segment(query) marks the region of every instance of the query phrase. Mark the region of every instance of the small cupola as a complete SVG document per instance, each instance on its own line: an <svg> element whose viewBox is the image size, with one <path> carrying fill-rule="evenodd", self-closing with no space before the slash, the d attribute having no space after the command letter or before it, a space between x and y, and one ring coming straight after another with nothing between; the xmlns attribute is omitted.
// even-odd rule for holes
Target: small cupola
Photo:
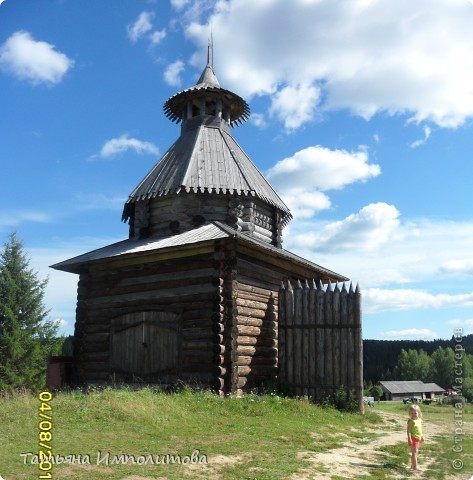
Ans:
<svg viewBox="0 0 473 480"><path fill-rule="evenodd" d="M213 70L212 51L211 45L208 46L207 64L197 82L196 85L180 92L170 97L164 105L164 113L170 120L177 123L181 123L184 129L187 121L197 117L210 116L225 120L226 124L233 127L246 121L250 115L250 110L248 105L245 100L231 91L221 88L220 84Z"/></svg>

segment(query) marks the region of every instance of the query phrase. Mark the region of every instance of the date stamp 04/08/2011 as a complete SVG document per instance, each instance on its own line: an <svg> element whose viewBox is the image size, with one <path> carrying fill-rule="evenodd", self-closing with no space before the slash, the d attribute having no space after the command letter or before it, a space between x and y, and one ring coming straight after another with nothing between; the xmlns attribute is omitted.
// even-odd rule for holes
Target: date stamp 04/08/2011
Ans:
<svg viewBox="0 0 473 480"><path fill-rule="evenodd" d="M38 466L39 470L38 479L42 480L46 479L49 480L53 479L53 463L51 460L53 453L52 443L53 437L53 419L51 402L53 398L52 393L46 390L39 393L38 398L40 402L38 410L39 418L38 429L39 427L38 438Z"/></svg>

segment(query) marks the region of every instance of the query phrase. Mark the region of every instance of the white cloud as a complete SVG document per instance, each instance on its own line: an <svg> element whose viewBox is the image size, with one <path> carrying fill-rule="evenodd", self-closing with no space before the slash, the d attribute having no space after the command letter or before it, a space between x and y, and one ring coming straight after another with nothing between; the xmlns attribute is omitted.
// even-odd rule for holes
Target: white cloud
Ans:
<svg viewBox="0 0 473 480"><path fill-rule="evenodd" d="M431 133L431 129L427 126L425 127L424 128L424 138L413 142L412 144L411 142L411 148L416 148L424 144L429 140Z"/></svg>
<svg viewBox="0 0 473 480"><path fill-rule="evenodd" d="M432 308L437 309L451 307L469 307L473 306L473 292L462 294L433 294L422 290L410 289L391 289L393 290L374 288L369 288L363 291L363 308L366 313L375 313L387 311L393 311L424 308Z"/></svg>
<svg viewBox="0 0 473 480"><path fill-rule="evenodd" d="M284 122L285 129L289 131L294 130L298 128L305 123L313 119L316 111L320 96L320 90L313 85L301 84L289 85L276 92L272 97L271 105L269 113Z"/></svg>
<svg viewBox="0 0 473 480"><path fill-rule="evenodd" d="M267 126L267 123L263 114L259 113L251 113L250 118L250 120L256 127L263 128Z"/></svg>
<svg viewBox="0 0 473 480"><path fill-rule="evenodd" d="M293 189L286 193L282 193L282 197L289 208L294 218L304 219L312 217L319 212L331 208L331 203L330 198L324 193L317 191L296 191Z"/></svg>
<svg viewBox="0 0 473 480"><path fill-rule="evenodd" d="M322 192L339 189L358 181L365 181L380 174L380 169L379 165L368 163L368 155L366 151L350 152L343 150L332 150L319 146L312 146L299 151L292 156L279 161L267 173L267 178L278 191L291 210L295 218L308 218L320 211L330 208L331 204L329 197Z"/></svg>
<svg viewBox="0 0 473 480"><path fill-rule="evenodd" d="M144 11L140 13L137 19L134 23L127 26L128 36L132 42L136 42L145 35L150 32L153 28L151 21L155 13L151 12Z"/></svg>
<svg viewBox="0 0 473 480"><path fill-rule="evenodd" d="M441 265L439 269L440 273L463 275L473 275L473 258L467 258L460 259L450 260Z"/></svg>
<svg viewBox="0 0 473 480"><path fill-rule="evenodd" d="M318 252L343 251L373 251L383 244L393 240L397 236L400 223L398 210L393 206L381 202L363 207L358 213L350 215L344 219L326 224L322 229L315 229L311 232L307 233L293 234L291 240L293 245L314 250Z"/></svg>
<svg viewBox="0 0 473 480"><path fill-rule="evenodd" d="M164 79L168 85L176 87L180 86L182 82L181 81L180 75L185 68L184 64L181 60L177 60L166 67L164 74Z"/></svg>
<svg viewBox="0 0 473 480"><path fill-rule="evenodd" d="M368 163L368 156L365 151L353 152L348 152L344 150L333 150L320 146L312 146L299 151L292 156L279 161L267 173L268 179L277 186L295 188L302 186L305 190L314 188L323 191L342 188L357 181L364 181L377 176L381 173L379 165Z"/></svg>
<svg viewBox="0 0 473 480"><path fill-rule="evenodd" d="M30 33L25 31L18 31L11 35L0 48L0 66L7 72L22 80L26 80L34 84L39 84L43 83L49 85L57 84L62 80L64 76L75 63L64 54L55 50L54 46L43 41L38 41L34 40Z"/></svg>
<svg viewBox="0 0 473 480"><path fill-rule="evenodd" d="M182 10L189 2L189 0L171 0L171 5L177 10Z"/></svg>
<svg viewBox="0 0 473 480"><path fill-rule="evenodd" d="M149 38L152 45L156 45L162 41L166 36L166 32L163 28L163 30L157 31L152 32L152 33Z"/></svg>
<svg viewBox="0 0 473 480"><path fill-rule="evenodd" d="M53 217L49 213L38 211L31 210L29 211L18 211L0 212L0 227L16 227L24 223L30 222L39 223L50 223L53 221Z"/></svg>
<svg viewBox="0 0 473 480"><path fill-rule="evenodd" d="M403 339L430 339L428 338L434 339L439 338L438 334L429 329L418 329L412 328L414 329L396 330L392 330L384 332L381 332L381 335L388 338L398 339L402 338Z"/></svg>
<svg viewBox="0 0 473 480"><path fill-rule="evenodd" d="M127 134L123 134L121 137L109 140L102 146L99 157L104 159L113 157L123 153L129 150L132 150L139 154L159 155L159 150L153 143L139 140L135 138L130 138ZM97 155L93 155L92 159L97 158Z"/></svg>
<svg viewBox="0 0 473 480"><path fill-rule="evenodd" d="M470 3L463 0L438 0L433 9L431 0L381 0L366 2L341 2L278 0L251 2L247 0L216 1L212 13L205 22L189 21L185 32L199 47L199 54L193 61L202 66L210 24L220 51L226 52L219 59L219 77L223 84L243 95L272 95L275 100L273 112L290 112L291 119L280 118L291 129L313 119L315 107L323 111L346 109L367 119L382 111L390 115L407 114L415 123L428 120L442 127L457 127L473 114L473 28L473 10ZM313 88L311 101L306 101L296 94L292 102L286 98L290 91L301 92L303 86ZM183 15L192 8L192 1ZM184 2L176 2L185 7Z"/></svg>

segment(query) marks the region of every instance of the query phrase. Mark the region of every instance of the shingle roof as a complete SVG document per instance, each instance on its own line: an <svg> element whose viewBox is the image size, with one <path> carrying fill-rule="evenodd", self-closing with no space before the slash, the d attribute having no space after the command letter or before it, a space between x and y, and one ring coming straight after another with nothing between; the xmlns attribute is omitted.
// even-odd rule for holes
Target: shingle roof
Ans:
<svg viewBox="0 0 473 480"><path fill-rule="evenodd" d="M193 124L191 119L178 139L169 149L132 192L126 204L182 191L247 195L254 196L275 207L281 212L283 224L287 223L292 217L288 208L258 169L231 135L228 126L216 117L208 117L203 122L201 117L197 117ZM126 205L123 216L124 221L131 215Z"/></svg>
<svg viewBox="0 0 473 480"><path fill-rule="evenodd" d="M248 236L233 229L229 226L218 222L212 222L195 229L181 233L172 235L138 240L129 239L97 249L79 256L69 259L51 266L52 268L73 273L79 273L83 266L93 262L126 256L132 256L137 254L152 253L165 248L178 247L227 238L236 238L253 246L275 254L316 271L321 275L329 278L333 281L348 281L348 278L307 260L292 253Z"/></svg>
<svg viewBox="0 0 473 480"><path fill-rule="evenodd" d="M421 381L417 380L415 381L381 381L379 382L382 387L389 392L393 394L401 394L420 393L437 392L441 392L445 390L443 388L434 383L425 383Z"/></svg>

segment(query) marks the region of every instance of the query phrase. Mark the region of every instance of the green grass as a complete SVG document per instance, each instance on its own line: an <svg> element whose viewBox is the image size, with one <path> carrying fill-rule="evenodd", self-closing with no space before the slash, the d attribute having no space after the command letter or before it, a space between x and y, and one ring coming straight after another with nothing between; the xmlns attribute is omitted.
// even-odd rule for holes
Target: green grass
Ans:
<svg viewBox="0 0 473 480"><path fill-rule="evenodd" d="M134 391L125 388L96 391L86 394L79 392L58 392L51 403L54 426L52 444L55 454L90 456L90 465L56 465L53 469L53 479L95 480L186 479L271 480L286 479L298 471L311 472L308 478L317 478L317 472L327 472L330 466L317 464L307 458L314 452L324 452L341 446L349 441L365 446L372 438L381 421L375 412L381 408L388 411L405 413L405 407L393 404L384 404L368 410L365 415L342 413L330 408L322 408L302 399L287 399L272 395L259 396L249 395L242 398L221 398L210 393L185 391L171 394L159 393L150 389ZM38 478L39 467L30 463L24 464L19 453L38 452L39 401L31 394L18 394L9 398L0 398L0 414L2 446L0 450L0 475L7 480L22 480ZM208 458L208 465L137 465L97 464L97 451L103 457L110 451L110 458L123 454L139 456L144 455L191 455L195 449ZM393 473L406 472L406 445L396 445L379 451L379 461L368 478L388 478ZM445 434L435 443L426 443L423 455L436 458L427 478L444 478L451 470L451 438ZM434 422L434 416L451 425L452 407L424 407L424 418ZM472 471L471 457L464 453L465 471ZM470 439L464 441L464 450L473 451ZM468 411L464 417L471 422L472 414Z"/></svg>
<svg viewBox="0 0 473 480"><path fill-rule="evenodd" d="M55 454L65 456L73 454L91 457L91 466L60 465L54 466L54 478L95 479L121 479L133 475L149 478L167 478L171 480L188 477L189 469L194 468L192 478L208 478L209 472L224 479L284 479L305 465L305 461L298 458L298 451L323 451L339 446L346 438L338 439L338 432L354 435L367 428L377 417L343 413L330 409L323 409L304 400L287 399L276 396L261 396L251 395L240 398L221 398L210 393L188 391L172 394L157 393L151 390L107 389L89 394L77 393L58 393L52 401L54 430L52 443ZM7 399L1 399L0 418L6 445L0 451L0 472L7 480L32 478L39 470L36 465L23 465L20 453L38 452L39 401L29 394L21 394ZM198 468L175 464L154 466L124 465L97 465L97 452L110 452L111 456L123 454L135 455L150 454L190 456L195 449L208 456L209 465ZM219 456L228 457L222 461Z"/></svg>

